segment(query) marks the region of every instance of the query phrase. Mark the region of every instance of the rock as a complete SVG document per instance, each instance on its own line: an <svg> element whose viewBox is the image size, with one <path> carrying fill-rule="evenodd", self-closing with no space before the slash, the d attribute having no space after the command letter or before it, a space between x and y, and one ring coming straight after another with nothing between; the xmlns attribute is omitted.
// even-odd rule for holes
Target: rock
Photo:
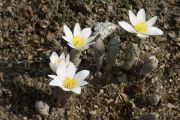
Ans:
<svg viewBox="0 0 180 120"><path fill-rule="evenodd" d="M89 13L93 13L92 12L91 6L90 8L86 3L84 6L85 10Z"/></svg>
<svg viewBox="0 0 180 120"><path fill-rule="evenodd" d="M46 39L49 41L53 41L51 40L55 39L56 36L55 33L53 33L49 31L48 32L46 36Z"/></svg>
<svg viewBox="0 0 180 120"><path fill-rule="evenodd" d="M48 27L50 23L48 22L50 21L45 20L41 20L39 23L40 27L45 29L46 28Z"/></svg>
<svg viewBox="0 0 180 120"><path fill-rule="evenodd" d="M26 117L21 118L24 120L28 120L28 118Z"/></svg>
<svg viewBox="0 0 180 120"><path fill-rule="evenodd" d="M95 24L94 29L94 33L97 37L99 35L98 39L102 39L103 40L113 33L116 29L117 27L118 26L110 22L98 22L96 23Z"/></svg>
<svg viewBox="0 0 180 120"><path fill-rule="evenodd" d="M108 106L109 105L111 104L115 102L114 101L112 98L110 99L105 99L105 100Z"/></svg>
<svg viewBox="0 0 180 120"><path fill-rule="evenodd" d="M113 16L117 15L115 9L114 11L114 7L113 4L109 4L107 7L107 12L109 16Z"/></svg>
<svg viewBox="0 0 180 120"><path fill-rule="evenodd" d="M154 56L152 56L150 57L144 61L143 65L142 66L139 71L139 75L142 76L146 76L157 68L158 64L158 61L156 57Z"/></svg>
<svg viewBox="0 0 180 120"><path fill-rule="evenodd" d="M49 106L44 102L42 101L38 101L35 103L35 107L36 111L37 111L42 115L48 115L49 113Z"/></svg>
<svg viewBox="0 0 180 120"><path fill-rule="evenodd" d="M31 18L35 15L34 14L33 10L31 6L25 5L24 7L23 5L22 12L24 17L27 18Z"/></svg>
<svg viewBox="0 0 180 120"><path fill-rule="evenodd" d="M128 81L127 75L125 74L123 74L117 77L118 82L123 83L127 83Z"/></svg>
<svg viewBox="0 0 180 120"><path fill-rule="evenodd" d="M174 38L176 38L176 33L173 31L172 31L168 33L169 37Z"/></svg>
<svg viewBox="0 0 180 120"><path fill-rule="evenodd" d="M169 108L176 108L176 106L170 103L168 103L167 106Z"/></svg>
<svg viewBox="0 0 180 120"><path fill-rule="evenodd" d="M115 84L110 84L106 86L105 86L104 90L106 94L112 97L114 97L116 94L117 96L117 94L119 91L119 86Z"/></svg>
<svg viewBox="0 0 180 120"><path fill-rule="evenodd" d="M139 60L140 53L140 49L139 49L137 44L131 43L133 44L128 45L127 50L125 52L126 54L122 68L125 70L129 71L130 70L134 67L138 65L137 64Z"/></svg>
<svg viewBox="0 0 180 120"><path fill-rule="evenodd" d="M158 120L159 114L153 113L149 113L147 114L146 114L139 118L139 120Z"/></svg>
<svg viewBox="0 0 180 120"><path fill-rule="evenodd" d="M153 95L152 94L149 98L149 101L151 105L157 105L158 104L160 100L160 96L156 94Z"/></svg>
<svg viewBox="0 0 180 120"><path fill-rule="evenodd" d="M95 110L91 110L93 111L90 111L90 114L93 116L97 115L97 112Z"/></svg>

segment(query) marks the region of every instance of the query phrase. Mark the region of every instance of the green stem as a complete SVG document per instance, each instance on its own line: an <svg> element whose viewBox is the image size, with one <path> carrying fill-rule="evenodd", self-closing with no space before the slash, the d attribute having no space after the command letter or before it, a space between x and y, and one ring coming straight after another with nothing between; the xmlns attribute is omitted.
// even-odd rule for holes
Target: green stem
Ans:
<svg viewBox="0 0 180 120"><path fill-rule="evenodd" d="M138 46L142 51L145 41L145 40L140 38L138 40Z"/></svg>
<svg viewBox="0 0 180 120"><path fill-rule="evenodd" d="M81 61L80 57L81 55L81 51L75 50L76 49L71 49L70 54L70 61L76 65L74 66L79 66L79 65Z"/></svg>

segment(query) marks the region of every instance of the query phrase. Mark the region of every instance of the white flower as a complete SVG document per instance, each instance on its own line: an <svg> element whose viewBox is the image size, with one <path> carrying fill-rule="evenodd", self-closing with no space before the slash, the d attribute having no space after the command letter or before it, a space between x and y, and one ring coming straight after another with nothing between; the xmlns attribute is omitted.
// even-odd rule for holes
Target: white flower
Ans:
<svg viewBox="0 0 180 120"><path fill-rule="evenodd" d="M91 28L86 28L82 30L81 29L79 23L77 23L74 28L73 34L71 31L65 24L64 26L64 30L65 36L62 36L63 39L67 41L69 46L79 51L82 51L87 49L88 47L89 49L89 45L93 44L92 40L94 40L95 36L91 37L90 38L91 32Z"/></svg>
<svg viewBox="0 0 180 120"><path fill-rule="evenodd" d="M163 31L158 28L154 27L153 26L157 19L157 16L153 17L147 21L146 20L145 21L146 17L144 9L140 9L137 14L137 16L131 11L129 9L129 15L130 21L132 25L129 24L125 22L119 22L119 25L127 31L132 33L136 33L138 37L145 38L149 36L150 35L162 35L163 33Z"/></svg>
<svg viewBox="0 0 180 120"><path fill-rule="evenodd" d="M48 84L52 86L57 86L61 87L64 91L72 91L78 94L82 93L81 92L81 86L83 86L89 83L83 80L89 75L89 71L87 70L83 70L79 72L76 74L75 75L76 69L75 65L71 62L70 61L68 65L64 62L66 61L62 61L62 63L58 68L56 72L57 73L57 77L56 75L49 75L53 80Z"/></svg>
<svg viewBox="0 0 180 120"><path fill-rule="evenodd" d="M68 63L70 58L69 55L69 53L65 58L65 55L63 51L62 53L59 57L58 54L56 52L52 52L51 56L50 57L50 61L49 65L52 71L56 73L57 68L60 66L62 60L63 60L67 63Z"/></svg>

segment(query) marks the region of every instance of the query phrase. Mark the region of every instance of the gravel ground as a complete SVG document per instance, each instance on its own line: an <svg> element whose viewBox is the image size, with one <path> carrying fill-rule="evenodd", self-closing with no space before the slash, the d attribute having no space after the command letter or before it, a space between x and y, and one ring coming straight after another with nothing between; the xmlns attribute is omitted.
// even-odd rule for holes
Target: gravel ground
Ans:
<svg viewBox="0 0 180 120"><path fill-rule="evenodd" d="M139 118L143 120L154 120L157 115L159 120L180 120L180 86L179 88L180 79L180 9L178 0L115 0L30 0L0 0L0 120L77 120L138 120ZM155 55L159 62L157 69L153 70L145 79L141 80L130 72L117 69L106 72L106 68L102 67L101 72L101 77L96 76L97 71L95 62L93 45L86 51L81 54L82 61L78 69L89 69L91 73L87 80L90 83L84 87L80 95L73 94L67 103L65 107L59 107L55 105L52 95L52 88L48 85L50 81L48 75L52 73L49 67L49 57L53 50L60 54L63 50L69 53L70 49L61 37L63 35L62 26L65 24L72 28L78 21L82 27L93 27L96 22L103 22L108 21L116 24L123 19L128 21L128 10L130 9L136 12L141 8L145 9L148 18L158 15L156 26L164 31L164 36L149 37L141 48L141 56L150 56ZM135 35L128 33L118 26L117 30L114 33L120 37L120 49L118 53L117 62L121 63L125 56L125 52L129 44L136 43L138 39ZM39 100L46 102L50 107L49 115L45 116L40 115L35 109L35 102ZM112 36L108 36L105 43L109 41ZM103 64L107 64L106 58Z"/></svg>

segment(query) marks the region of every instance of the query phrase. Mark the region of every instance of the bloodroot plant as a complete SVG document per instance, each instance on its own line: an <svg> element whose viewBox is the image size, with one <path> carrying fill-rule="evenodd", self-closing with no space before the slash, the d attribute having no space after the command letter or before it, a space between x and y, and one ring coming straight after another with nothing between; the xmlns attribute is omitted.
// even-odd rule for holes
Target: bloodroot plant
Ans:
<svg viewBox="0 0 180 120"><path fill-rule="evenodd" d="M138 42L138 45L134 44L134 43L129 46L126 53L127 53L125 57L126 58L122 67L126 70L130 72L133 68L134 70L135 71L131 71L136 74L136 76L140 77L141 79L144 78L150 73L157 68L158 64L158 61L156 57L154 56L147 57L142 60L140 59L140 55L141 51L138 47L142 48L142 44L145 38L149 37L151 35L163 35L163 31L156 27L153 27L157 19L157 16L153 17L147 21L146 20L146 15L144 9L140 9L137 14L137 17L130 9L129 11L129 15L130 21L132 25L129 24L123 21L119 22L119 24L122 28L131 33L135 33L140 38Z"/></svg>
<svg viewBox="0 0 180 120"><path fill-rule="evenodd" d="M83 70L76 73L77 70L75 65L71 62L66 62L63 60L62 60L57 69L56 72L57 75L49 75L50 78L52 78L52 80L49 84L50 86L54 86L57 88L54 91L54 98L56 98L56 102L57 104L61 104L63 107L62 103L65 104L64 101L67 101L70 97L72 95L68 93L73 92L80 95L81 91L81 87L88 84L86 81L84 81L87 76L88 76L90 72L87 70ZM60 96L62 97L59 97Z"/></svg>
<svg viewBox="0 0 180 120"><path fill-rule="evenodd" d="M82 30L81 29L80 25L78 24L80 23L76 23L76 25L75 25L73 33L72 32L69 28L68 26L64 25L64 30L65 36L62 36L63 39L68 42L67 44L72 48L70 54L70 59L77 67L80 64L81 60L80 58L81 52L89 48L90 45L94 43L95 42L91 42L95 39L95 36L90 37L91 33L91 28L86 28Z"/></svg>

